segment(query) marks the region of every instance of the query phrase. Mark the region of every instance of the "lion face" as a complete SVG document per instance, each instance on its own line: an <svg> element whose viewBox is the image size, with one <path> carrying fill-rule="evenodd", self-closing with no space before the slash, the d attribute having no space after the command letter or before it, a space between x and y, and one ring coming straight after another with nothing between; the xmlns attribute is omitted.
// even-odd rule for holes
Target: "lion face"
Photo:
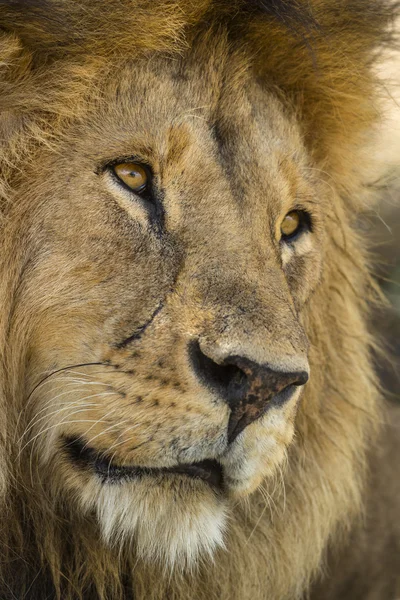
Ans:
<svg viewBox="0 0 400 600"><path fill-rule="evenodd" d="M295 430L295 416L308 375L307 340L302 324L302 310L320 278L323 244L324 200L317 187L295 124L276 98L256 83L242 57L233 55L215 64L211 48L207 62L188 57L179 61L162 59L132 63L98 82L99 103L90 98L83 116L74 120L50 149L41 152L34 181L22 173L17 193L29 203L23 236L36 239L25 275L18 306L21 321L29 320L27 389L22 414L21 452L37 465L42 485L77 511L96 515L106 541L133 540L143 557L187 562L223 543L223 533L232 502L246 496L282 467Z"/></svg>

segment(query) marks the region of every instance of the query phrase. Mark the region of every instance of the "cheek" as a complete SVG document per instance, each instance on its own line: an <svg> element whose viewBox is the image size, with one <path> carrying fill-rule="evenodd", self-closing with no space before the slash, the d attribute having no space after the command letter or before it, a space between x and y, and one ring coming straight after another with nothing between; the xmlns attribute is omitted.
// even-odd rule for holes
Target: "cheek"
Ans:
<svg viewBox="0 0 400 600"><path fill-rule="evenodd" d="M295 305L298 311L304 305L318 285L321 277L323 264L322 254L319 248L314 245L310 239L305 238L291 249L285 249L283 255L284 268L286 277Z"/></svg>
<svg viewBox="0 0 400 600"><path fill-rule="evenodd" d="M100 211L90 219L90 231L76 221L76 215L70 218L66 227L60 223L52 223L51 214L40 215L46 240L34 260L35 269L26 274L23 293L18 299L18 318L25 322L30 314L30 351L39 373L55 364L59 367L95 360L101 342L112 345L128 337L146 322L153 311L165 300L179 271L180 255L176 242L169 239L161 244L135 224L130 223L129 228L124 229L124 225L106 218Z"/></svg>

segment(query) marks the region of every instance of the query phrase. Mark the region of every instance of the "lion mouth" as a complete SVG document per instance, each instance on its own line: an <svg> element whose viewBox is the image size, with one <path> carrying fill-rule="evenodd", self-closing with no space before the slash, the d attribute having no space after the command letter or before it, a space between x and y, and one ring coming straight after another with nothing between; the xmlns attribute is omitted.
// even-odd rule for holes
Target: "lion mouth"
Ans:
<svg viewBox="0 0 400 600"><path fill-rule="evenodd" d="M193 479L198 479L207 483L211 488L221 491L223 487L223 470L222 465L213 459L207 459L196 463L184 464L179 464L172 467L165 467L155 468L119 465L113 462L112 457L108 457L104 452L100 452L87 446L82 438L73 438L69 437L64 439L63 446L71 461L76 465L86 470L91 469L102 481L102 483L117 483L141 478L145 476L151 476L155 477L170 474L184 475Z"/></svg>

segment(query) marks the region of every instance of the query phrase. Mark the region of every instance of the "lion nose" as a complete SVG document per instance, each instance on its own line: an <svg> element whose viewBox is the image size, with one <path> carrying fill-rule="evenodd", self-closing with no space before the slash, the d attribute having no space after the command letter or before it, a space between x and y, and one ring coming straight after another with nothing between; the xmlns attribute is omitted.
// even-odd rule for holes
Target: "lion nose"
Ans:
<svg viewBox="0 0 400 600"><path fill-rule="evenodd" d="M309 376L307 370L276 370L267 365L260 364L245 357L236 355L228 356L218 363L204 353L197 341L191 344L190 351L191 361L196 374L203 384L210 388L226 401L231 410L228 426L228 438L229 444L250 424L258 419L267 411L270 406L278 406L283 404L291 398L296 386L302 386L307 382Z"/></svg>

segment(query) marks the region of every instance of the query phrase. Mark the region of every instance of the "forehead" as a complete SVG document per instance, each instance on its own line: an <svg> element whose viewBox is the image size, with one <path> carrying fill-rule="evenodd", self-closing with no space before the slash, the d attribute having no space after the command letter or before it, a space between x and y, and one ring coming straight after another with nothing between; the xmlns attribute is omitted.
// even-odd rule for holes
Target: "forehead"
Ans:
<svg viewBox="0 0 400 600"><path fill-rule="evenodd" d="M218 188L243 202L250 196L253 207L257 201L256 196L270 199L269 205L281 210L286 198L289 209L298 188L304 187L307 179L306 157L295 121L289 117L273 92L257 81L253 73L250 58L242 52L228 50L222 40L206 45L202 44L182 57L160 57L126 62L100 82L101 99L99 103L90 102L90 112L79 125L74 139L78 150L77 155L87 158L100 165L121 158L134 158L148 163L167 189L179 179L180 188L192 196L201 192L212 180L215 194Z"/></svg>
<svg viewBox="0 0 400 600"><path fill-rule="evenodd" d="M102 141L113 140L118 143L124 143L131 138L138 150L153 154L153 159L164 154L180 139L180 146L189 145L196 139L199 149L211 139L217 143L220 151L226 151L228 145L237 152L244 154L251 149L253 154L258 150L265 155L273 153L287 154L300 146L299 137L294 121L290 121L274 94L257 82L252 70L251 59L242 52L228 51L228 47L220 39L213 43L211 39L207 46L203 43L183 56L145 59L126 63L114 71L103 83L102 100L96 107L94 118L97 124L93 131L101 130ZM179 130L179 136L173 134Z"/></svg>

